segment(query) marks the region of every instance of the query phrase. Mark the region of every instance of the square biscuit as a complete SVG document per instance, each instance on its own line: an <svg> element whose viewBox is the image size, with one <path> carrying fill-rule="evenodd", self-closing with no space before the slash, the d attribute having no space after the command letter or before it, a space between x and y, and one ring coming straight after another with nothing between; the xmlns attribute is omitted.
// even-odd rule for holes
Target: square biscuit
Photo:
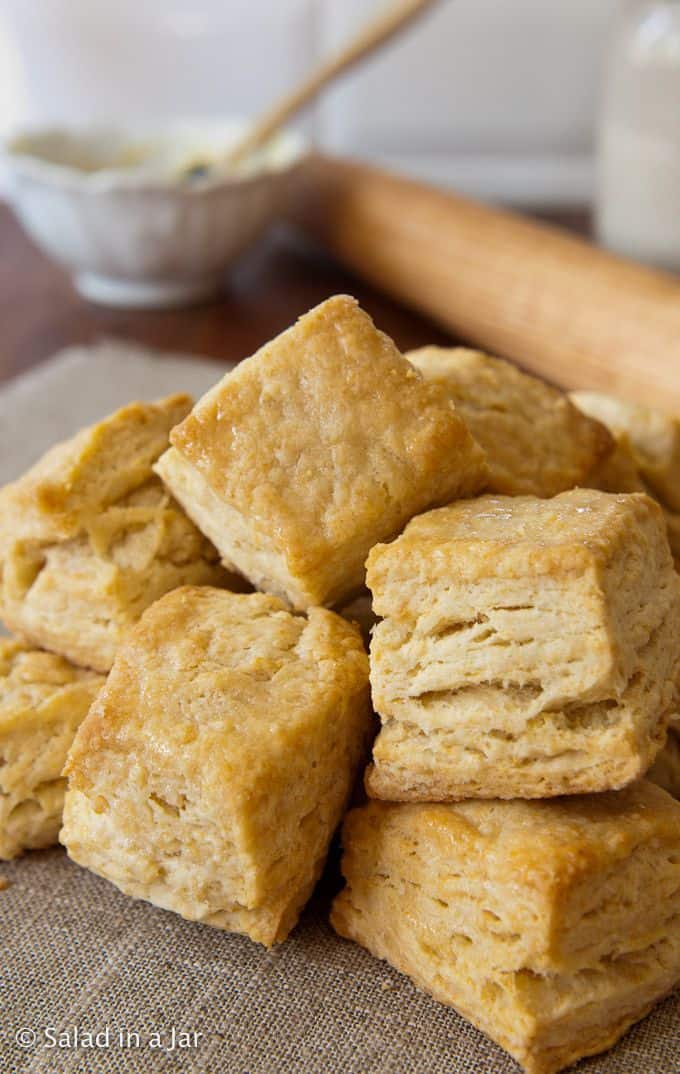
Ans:
<svg viewBox="0 0 680 1074"><path fill-rule="evenodd" d="M420 515L394 543L373 548L367 564L375 614L383 617L372 633L371 656L372 699L382 722L366 787L374 798L433 801L472 797L529 798L618 789L643 775L661 748L669 721L677 713L680 684L680 579L675 575L659 506L645 495L612 495L590 490L573 490L548 500L486 496Z"/></svg>
<svg viewBox="0 0 680 1074"><path fill-rule="evenodd" d="M308 616L291 614L277 597L261 594L236 595L225 590L186 587L167 595L147 610L119 651L106 684L75 739L66 770L69 780L61 839L72 858L133 896L218 928L245 934L266 946L286 938L321 873L331 837L341 818L355 778L366 753L371 726L367 658L358 629L328 610L313 608Z"/></svg>
<svg viewBox="0 0 680 1074"><path fill-rule="evenodd" d="M529 802L470 801L457 804L398 804L374 802L349 814L343 830L343 871L347 884L334 903L331 920L336 931L386 960L441 1002L451 1006L509 1052L528 1074L554 1074L582 1057L608 1049L680 981L680 803L645 780L626 790L599 795Z"/></svg>
<svg viewBox="0 0 680 1074"><path fill-rule="evenodd" d="M155 404L133 403L50 451L20 479L0 490L0 600L3 618L12 631L83 666L108 672L121 639L149 604L169 590L186 583L239 584L223 570L216 550L191 522L151 470L152 463L167 446L170 427L188 412L192 400L187 396L175 396Z"/></svg>
<svg viewBox="0 0 680 1074"><path fill-rule="evenodd" d="M657 757L655 762L648 774L648 778L676 798L680 800L680 731L671 729L668 733L666 744Z"/></svg>
<svg viewBox="0 0 680 1074"><path fill-rule="evenodd" d="M507 495L531 494L541 497L549 497L583 483L584 478L609 452L614 444L605 426L582 413L562 392L508 362L475 350L428 346L408 353L404 356L429 380L446 388L473 436L486 452L490 473L487 490Z"/></svg>
<svg viewBox="0 0 680 1074"><path fill-rule="evenodd" d="M0 638L0 858L7 861L28 849L42 848L58 842L66 780L62 778L62 769L77 729L104 681L103 676L75 667L59 656L33 649L14 639Z"/></svg>
<svg viewBox="0 0 680 1074"><path fill-rule="evenodd" d="M341 603L363 585L365 557L374 543L393 537L413 515L431 506L477 492L487 478L484 458L442 386L426 383L350 297L336 296L320 305L222 379L171 434L172 448L162 456L155 468L190 516L219 549L225 564L237 567L257 588L279 595L297 609Z"/></svg>

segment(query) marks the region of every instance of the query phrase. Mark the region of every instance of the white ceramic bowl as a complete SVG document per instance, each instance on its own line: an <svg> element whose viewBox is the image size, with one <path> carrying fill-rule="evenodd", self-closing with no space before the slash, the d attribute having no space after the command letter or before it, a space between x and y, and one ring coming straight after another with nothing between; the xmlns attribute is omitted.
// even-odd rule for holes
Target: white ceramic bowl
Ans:
<svg viewBox="0 0 680 1074"><path fill-rule="evenodd" d="M283 212L291 179L307 150L303 138L286 131L264 153L232 173L213 166L200 178L187 178L187 170L193 162L216 161L245 125L236 120L227 122L187 121L156 129L35 130L14 135L4 145L4 161L11 203L28 233L42 249L71 270L77 290L92 301L115 306L159 308L188 304L217 292L224 282L225 268Z"/></svg>

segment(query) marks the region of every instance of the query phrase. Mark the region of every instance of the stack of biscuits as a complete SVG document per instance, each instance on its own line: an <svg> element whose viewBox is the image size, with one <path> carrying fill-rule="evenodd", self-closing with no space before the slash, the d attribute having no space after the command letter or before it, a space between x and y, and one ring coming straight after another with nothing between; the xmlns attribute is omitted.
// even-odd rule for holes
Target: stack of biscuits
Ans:
<svg viewBox="0 0 680 1074"><path fill-rule="evenodd" d="M71 857L129 895L270 946L287 938L323 869L329 844L365 768L365 796L343 824L343 888L331 912L334 929L390 962L504 1046L530 1074L548 1074L610 1045L680 981L680 802L680 749L668 726L677 727L680 690L680 583L667 541L680 465L664 441L664 478L643 468L638 440L587 400L574 400L499 360L471 350L428 348L403 356L350 297L330 298L224 378L195 405L184 396L127 407L52 451L0 495L0 610L16 638L0 642L0 858L54 842L58 832Z"/></svg>

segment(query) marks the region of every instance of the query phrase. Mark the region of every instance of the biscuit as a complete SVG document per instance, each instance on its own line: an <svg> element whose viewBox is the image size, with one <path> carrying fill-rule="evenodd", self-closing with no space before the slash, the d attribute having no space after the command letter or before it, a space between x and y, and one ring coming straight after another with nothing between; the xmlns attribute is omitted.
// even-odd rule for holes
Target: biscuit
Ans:
<svg viewBox="0 0 680 1074"><path fill-rule="evenodd" d="M487 477L483 454L466 429L444 387L426 383L350 297L336 296L323 303L224 377L197 405L171 436L172 448L162 456L155 468L190 516L218 548L226 565L234 566L258 588L272 592L302 611L313 605L340 604L363 585L365 557L374 543L395 536L413 514L479 490Z"/></svg>
<svg viewBox="0 0 680 1074"><path fill-rule="evenodd" d="M349 814L343 831L345 888L334 902L331 920L336 931L386 960L441 1002L450 1005L509 1052L529 1074L553 1074L580 1058L607 1049L680 982L680 804L645 780L623 791L557 800L403 805L374 802Z"/></svg>
<svg viewBox="0 0 680 1074"><path fill-rule="evenodd" d="M405 354L428 381L439 383L446 388L473 436L486 452L490 473L488 491L509 495L532 494L541 497L549 497L582 483L584 478L612 448L612 438L605 427L576 408L562 392L507 362L475 350L428 346Z"/></svg>
<svg viewBox="0 0 680 1074"><path fill-rule="evenodd" d="M62 777L62 769L77 728L84 717L104 680L103 676L76 668L59 656L33 649L16 640L0 637L0 858L8 860L29 849L46 847L58 841L66 782Z"/></svg>
<svg viewBox="0 0 680 1074"><path fill-rule="evenodd" d="M433 801L471 797L530 798L616 789L644 775L662 746L669 721L677 711L680 674L680 578L674 573L659 506L645 495L612 495L590 490L573 490L548 500L486 496L418 516L394 543L373 548L367 563L375 613L383 618L374 629L370 653L373 702L382 722L367 780L369 795L385 799Z"/></svg>
<svg viewBox="0 0 680 1074"><path fill-rule="evenodd" d="M368 660L357 628L328 610L313 608L307 616L291 614L277 597L261 594L236 595L225 590L186 587L167 595L147 610L119 650L107 683L78 733L66 769L69 779L61 838L74 860L108 879L126 893L204 923L247 935L266 946L286 938L320 875L331 836L341 818L357 771L365 757L371 723L368 692Z"/></svg>
<svg viewBox="0 0 680 1074"><path fill-rule="evenodd" d="M673 730L669 730L665 747L657 757L655 762L648 774L648 778L676 798L680 799L680 732Z"/></svg>
<svg viewBox="0 0 680 1074"><path fill-rule="evenodd" d="M331 920L336 931L386 959L441 1002L449 1004L516 1058L528 1074L554 1074L583 1056L593 1055L610 1046L680 982L680 804L646 780L615 793L541 801L468 801L455 804L397 804L375 801L348 815L343 834L343 870L347 884L334 903Z"/></svg>
<svg viewBox="0 0 680 1074"><path fill-rule="evenodd" d="M608 425L616 439L616 448L611 457L595 468L583 483L592 487L614 492L645 491L661 503L666 520L669 542L676 566L680 571L680 420L598 393L581 391L571 393L570 398L583 412L601 420Z"/></svg>
<svg viewBox="0 0 680 1074"><path fill-rule="evenodd" d="M121 639L149 604L172 588L187 583L239 584L222 569L216 550L195 527L152 472L151 465L168 443L169 429L186 414L192 401L186 396L174 396L155 404L133 403L53 449L19 480L0 490L0 540L2 617L11 629L37 645L63 655L72 662L104 672L109 670Z"/></svg>

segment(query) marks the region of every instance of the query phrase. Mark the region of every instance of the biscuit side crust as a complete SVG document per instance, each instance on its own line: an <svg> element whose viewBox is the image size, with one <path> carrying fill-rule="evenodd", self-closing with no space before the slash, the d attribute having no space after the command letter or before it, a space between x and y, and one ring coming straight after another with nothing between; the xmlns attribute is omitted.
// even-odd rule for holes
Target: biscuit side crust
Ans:
<svg viewBox="0 0 680 1074"><path fill-rule="evenodd" d="M366 775L366 788L373 797L402 801L434 801L474 797L497 798L535 798L622 788L645 774L662 748L669 719L677 719L680 700L680 602L676 602L640 652L638 665L623 693L591 702L543 706L537 688L485 684L454 690L427 691L416 697L391 700L373 751L373 763Z"/></svg>
<svg viewBox="0 0 680 1074"><path fill-rule="evenodd" d="M154 468L200 531L206 535L215 546L225 548L225 534L229 534L230 559L222 555L222 564L228 569L238 568L258 590L271 593L300 610L316 604L322 604L325 598L333 595L323 583L323 573L319 572L316 580L304 575L296 576L290 572L285 556L277 552L253 530L242 514L219 498L201 474L175 449L171 447L159 460ZM329 572L333 564L327 561Z"/></svg>
<svg viewBox="0 0 680 1074"><path fill-rule="evenodd" d="M371 733L367 659L358 630L331 612L313 608L308 617L292 615L277 598L261 594L237 595L222 590L186 587L169 594L149 609L120 650L104 691L77 736L66 768L70 779L61 837L73 859L112 881L123 891L208 924L244 932L266 946L285 938L319 875L332 833L340 818Z"/></svg>

